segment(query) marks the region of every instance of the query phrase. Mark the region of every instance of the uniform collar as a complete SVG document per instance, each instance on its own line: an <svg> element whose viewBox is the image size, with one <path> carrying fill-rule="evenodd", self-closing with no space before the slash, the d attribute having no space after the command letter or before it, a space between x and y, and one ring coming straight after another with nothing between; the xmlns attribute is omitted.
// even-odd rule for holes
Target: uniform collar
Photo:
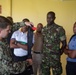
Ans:
<svg viewBox="0 0 76 75"><path fill-rule="evenodd" d="M55 23L51 24L53 25L46 26L46 28L51 28L55 26Z"/></svg>

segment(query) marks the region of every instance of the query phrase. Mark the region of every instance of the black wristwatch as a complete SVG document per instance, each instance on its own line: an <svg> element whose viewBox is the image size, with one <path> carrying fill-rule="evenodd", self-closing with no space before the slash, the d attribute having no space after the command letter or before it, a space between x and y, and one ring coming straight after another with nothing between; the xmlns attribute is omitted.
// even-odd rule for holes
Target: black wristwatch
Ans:
<svg viewBox="0 0 76 75"><path fill-rule="evenodd" d="M15 41L15 45L17 45L17 43L19 42Z"/></svg>

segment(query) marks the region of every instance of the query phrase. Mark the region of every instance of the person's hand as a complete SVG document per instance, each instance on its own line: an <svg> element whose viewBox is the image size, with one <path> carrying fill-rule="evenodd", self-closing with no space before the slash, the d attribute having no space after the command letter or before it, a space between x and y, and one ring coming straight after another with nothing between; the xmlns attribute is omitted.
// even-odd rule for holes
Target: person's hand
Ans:
<svg viewBox="0 0 76 75"><path fill-rule="evenodd" d="M64 51L65 54L68 55L68 49L65 48Z"/></svg>
<svg viewBox="0 0 76 75"><path fill-rule="evenodd" d="M26 25L31 27L31 24L33 26L35 25L31 22L25 22Z"/></svg>
<svg viewBox="0 0 76 75"><path fill-rule="evenodd" d="M32 59L28 59L26 60L31 66L33 62L32 63Z"/></svg>
<svg viewBox="0 0 76 75"><path fill-rule="evenodd" d="M65 49L64 48L64 52L67 56L69 53L69 49L67 45Z"/></svg>
<svg viewBox="0 0 76 75"><path fill-rule="evenodd" d="M33 28L34 26L33 22L30 22L30 23L32 26Z"/></svg>

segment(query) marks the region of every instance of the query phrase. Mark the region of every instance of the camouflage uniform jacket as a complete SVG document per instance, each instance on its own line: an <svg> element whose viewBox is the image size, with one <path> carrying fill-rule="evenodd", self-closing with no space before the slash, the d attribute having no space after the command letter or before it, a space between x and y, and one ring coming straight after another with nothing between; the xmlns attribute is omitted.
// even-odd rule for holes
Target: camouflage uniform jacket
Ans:
<svg viewBox="0 0 76 75"><path fill-rule="evenodd" d="M14 23L12 27L12 32L13 32L19 29L20 27L20 23L18 22L16 23Z"/></svg>
<svg viewBox="0 0 76 75"><path fill-rule="evenodd" d="M23 72L25 69L26 61L18 62L16 62L16 63L12 61L11 52L9 48L5 43L0 41L0 75L10 75L10 73L18 74L19 73Z"/></svg>
<svg viewBox="0 0 76 75"><path fill-rule="evenodd" d="M22 20L22 22L17 22L13 24L12 28L12 32L13 32L19 29L20 27L25 26L25 24Z"/></svg>
<svg viewBox="0 0 76 75"><path fill-rule="evenodd" d="M58 62L60 62L60 42L66 39L65 33L65 29L64 31L63 27L60 26L54 23L55 24L50 25L49 27L45 26L42 31L44 40L42 41L44 41L43 46L43 60L41 61L45 61L45 59L47 63L48 62L50 61L50 66L54 66L57 65ZM57 63L56 64L56 62L57 62Z"/></svg>

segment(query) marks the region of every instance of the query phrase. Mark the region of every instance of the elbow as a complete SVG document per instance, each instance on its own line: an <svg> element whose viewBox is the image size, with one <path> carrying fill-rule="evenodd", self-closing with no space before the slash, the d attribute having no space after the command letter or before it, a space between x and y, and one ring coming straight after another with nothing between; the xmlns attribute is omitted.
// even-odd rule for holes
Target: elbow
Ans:
<svg viewBox="0 0 76 75"><path fill-rule="evenodd" d="M64 54L68 55L68 50L66 49L64 49Z"/></svg>

